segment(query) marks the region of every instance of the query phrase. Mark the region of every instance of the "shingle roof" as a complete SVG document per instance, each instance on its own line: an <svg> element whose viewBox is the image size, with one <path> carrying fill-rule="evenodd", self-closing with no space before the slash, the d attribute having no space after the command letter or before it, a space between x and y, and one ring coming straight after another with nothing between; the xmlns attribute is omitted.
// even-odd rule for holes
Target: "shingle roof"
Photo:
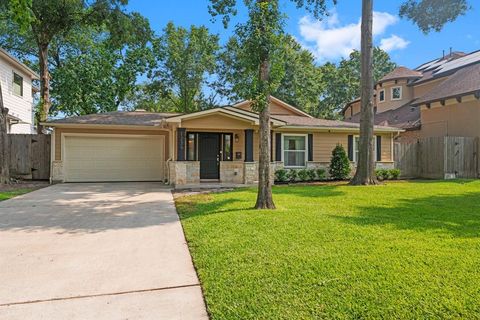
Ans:
<svg viewBox="0 0 480 320"><path fill-rule="evenodd" d="M359 123L347 122L348 121L331 120L315 118L311 118L299 116L285 116L275 115L274 118L280 120L287 122L287 126L309 127L322 128L331 128L350 129L354 129L359 128ZM394 127L385 126L375 126L376 129L381 129L390 130Z"/></svg>
<svg viewBox="0 0 480 320"><path fill-rule="evenodd" d="M407 130L412 130L420 127L420 108L412 106L413 101L411 101L398 108L375 114L374 119L375 125L383 126L387 126L399 128ZM358 123L360 120L360 113L358 113L346 121L350 122L354 122Z"/></svg>
<svg viewBox="0 0 480 320"><path fill-rule="evenodd" d="M480 90L480 63L468 66L458 70L444 81L438 85L416 101L415 101L414 105L432 102L463 95L479 92Z"/></svg>
<svg viewBox="0 0 480 320"><path fill-rule="evenodd" d="M383 82L388 81L402 79L416 78L420 78L422 77L422 73L421 72L412 70L402 66L396 68L392 71L383 77L379 82Z"/></svg>
<svg viewBox="0 0 480 320"><path fill-rule="evenodd" d="M114 111L116 112L111 112L87 115L77 116L61 119L57 119L48 121L47 124L89 124L112 125L128 125L151 126L157 126L161 125L162 120L170 117L178 115L178 113L161 113L137 111L132 112Z"/></svg>

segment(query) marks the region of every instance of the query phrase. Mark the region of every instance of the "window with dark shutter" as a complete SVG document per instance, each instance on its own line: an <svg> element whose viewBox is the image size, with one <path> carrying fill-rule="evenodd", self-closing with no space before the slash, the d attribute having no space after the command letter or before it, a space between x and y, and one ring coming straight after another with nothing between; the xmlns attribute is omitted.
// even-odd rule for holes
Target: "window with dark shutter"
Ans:
<svg viewBox="0 0 480 320"><path fill-rule="evenodd" d="M381 156L382 152L381 147L381 136L377 136L376 143L376 157L377 161L381 161Z"/></svg>
<svg viewBox="0 0 480 320"><path fill-rule="evenodd" d="M308 161L313 161L313 134L308 134Z"/></svg>
<svg viewBox="0 0 480 320"><path fill-rule="evenodd" d="M348 135L348 157L350 161L353 161L353 135Z"/></svg>

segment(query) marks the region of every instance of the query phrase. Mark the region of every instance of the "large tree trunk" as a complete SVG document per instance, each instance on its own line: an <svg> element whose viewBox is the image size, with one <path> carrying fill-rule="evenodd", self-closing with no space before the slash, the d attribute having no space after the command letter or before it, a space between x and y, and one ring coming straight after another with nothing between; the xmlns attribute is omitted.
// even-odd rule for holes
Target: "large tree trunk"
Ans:
<svg viewBox="0 0 480 320"><path fill-rule="evenodd" d="M7 122L8 108L5 108L3 102L3 97L2 88L0 82L0 184L5 184L10 182L9 165L9 151L7 131Z"/></svg>
<svg viewBox="0 0 480 320"><path fill-rule="evenodd" d="M361 44L361 104L360 127L359 152L359 156L357 160L357 167L356 172L351 184L356 185L361 185L378 184L375 174L374 139L373 131L374 127L373 98L374 100L373 75L373 68L372 64L373 52L372 36L373 14L373 0L362 0L362 7Z"/></svg>
<svg viewBox="0 0 480 320"><path fill-rule="evenodd" d="M48 44L39 44L39 55L40 77L40 108L38 116L38 121L37 130L39 134L43 134L43 126L39 123L47 120L51 104L50 95L50 87L49 83L50 81L50 77L48 65Z"/></svg>
<svg viewBox="0 0 480 320"><path fill-rule="evenodd" d="M259 117L260 134L259 145L260 143L258 170L258 190L257 199L255 207L257 209L275 209L272 194L272 186L270 178L270 143L271 145L270 136L270 96L267 96L266 105L261 110ZM269 79L269 62L265 58L260 67L259 74L261 82L267 83Z"/></svg>

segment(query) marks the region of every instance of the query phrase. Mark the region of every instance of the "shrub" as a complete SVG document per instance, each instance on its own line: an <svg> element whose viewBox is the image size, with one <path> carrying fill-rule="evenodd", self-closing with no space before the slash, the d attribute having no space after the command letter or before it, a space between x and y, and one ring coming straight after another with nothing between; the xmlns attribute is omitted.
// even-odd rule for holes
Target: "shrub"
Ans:
<svg viewBox="0 0 480 320"><path fill-rule="evenodd" d="M329 172L332 178L338 180L345 180L349 176L351 171L350 164L348 157L342 145L337 145L332 152L332 156L330 164Z"/></svg>
<svg viewBox="0 0 480 320"><path fill-rule="evenodd" d="M390 175L391 179L397 180L400 177L401 173L400 169L391 169L390 171Z"/></svg>
<svg viewBox="0 0 480 320"><path fill-rule="evenodd" d="M323 168L319 168L317 169L316 170L316 175L319 181L320 180L325 180L326 178L326 170Z"/></svg>
<svg viewBox="0 0 480 320"><path fill-rule="evenodd" d="M307 172L308 176L310 181L312 181L316 180L317 176L316 171L315 169L308 169Z"/></svg>
<svg viewBox="0 0 480 320"><path fill-rule="evenodd" d="M390 175L389 170L385 169L379 169L375 170L375 171L377 178L378 179L384 181L382 180L386 180L390 179Z"/></svg>
<svg viewBox="0 0 480 320"><path fill-rule="evenodd" d="M291 182L295 182L298 178L298 174L297 170L293 169L290 169L288 172L288 180Z"/></svg>
<svg viewBox="0 0 480 320"><path fill-rule="evenodd" d="M300 181L307 181L309 180L309 176L307 170L305 169L300 169L302 170L298 170L298 177Z"/></svg>
<svg viewBox="0 0 480 320"><path fill-rule="evenodd" d="M275 171L275 181L282 182L284 182L288 180L288 174L287 170L283 169L279 169Z"/></svg>

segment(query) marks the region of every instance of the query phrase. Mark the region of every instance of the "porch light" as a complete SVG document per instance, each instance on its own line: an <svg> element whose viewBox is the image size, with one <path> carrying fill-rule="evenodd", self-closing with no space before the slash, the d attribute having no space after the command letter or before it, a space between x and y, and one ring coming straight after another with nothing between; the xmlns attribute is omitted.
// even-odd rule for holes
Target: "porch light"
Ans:
<svg viewBox="0 0 480 320"><path fill-rule="evenodd" d="M239 141L239 136L240 135L236 134L234 136L235 143L238 143Z"/></svg>

